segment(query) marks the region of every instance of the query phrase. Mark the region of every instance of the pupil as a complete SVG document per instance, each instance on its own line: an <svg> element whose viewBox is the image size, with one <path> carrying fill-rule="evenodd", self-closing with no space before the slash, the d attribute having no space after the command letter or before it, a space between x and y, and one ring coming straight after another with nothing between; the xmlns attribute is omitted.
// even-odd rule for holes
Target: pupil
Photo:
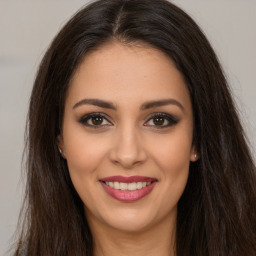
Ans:
<svg viewBox="0 0 256 256"><path fill-rule="evenodd" d="M157 125L163 125L164 123L164 118L162 117L155 117L153 120L154 124Z"/></svg>
<svg viewBox="0 0 256 256"><path fill-rule="evenodd" d="M103 120L103 118L99 116L95 117L92 118L92 122L94 125L98 125L102 124Z"/></svg>

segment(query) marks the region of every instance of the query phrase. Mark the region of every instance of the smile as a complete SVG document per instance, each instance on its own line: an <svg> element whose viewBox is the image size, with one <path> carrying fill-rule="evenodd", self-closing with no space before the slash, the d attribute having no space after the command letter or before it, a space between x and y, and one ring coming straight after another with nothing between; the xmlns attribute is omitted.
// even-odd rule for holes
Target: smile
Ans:
<svg viewBox="0 0 256 256"><path fill-rule="evenodd" d="M124 202L131 202L136 201L142 198L150 193L153 189L157 181L156 179L148 177L140 176L122 177L124 176L111 176L113 177L108 177L100 180L101 183L106 193L115 199Z"/></svg>
<svg viewBox="0 0 256 256"><path fill-rule="evenodd" d="M105 184L115 189L124 190L128 190L132 191L143 188L151 184L151 182L139 182L125 183L116 181L114 182L106 182Z"/></svg>

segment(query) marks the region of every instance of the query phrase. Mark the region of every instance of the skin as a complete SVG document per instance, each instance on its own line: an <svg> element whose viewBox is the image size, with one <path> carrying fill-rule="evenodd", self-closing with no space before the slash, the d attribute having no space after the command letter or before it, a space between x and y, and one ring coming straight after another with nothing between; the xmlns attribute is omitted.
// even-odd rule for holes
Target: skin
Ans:
<svg viewBox="0 0 256 256"><path fill-rule="evenodd" d="M177 209L177 203L183 192L187 181L190 161L197 161L196 150L192 144L193 132L193 118L191 100L185 83L181 74L176 68L171 59L158 50L146 45L125 45L114 41L103 46L87 55L73 77L66 99L62 133L59 137L59 145L67 162L73 184L84 204L85 214L91 229L94 240L94 255L134 255L175 255L175 240ZM133 202L121 202L108 195L104 190L99 180L106 177L115 175L128 176L138 175L156 178L157 182L152 191L140 200ZM97 99L106 101L112 104L116 109L111 109L82 102L85 99ZM172 99L168 104L142 109L143 104L153 101L165 100ZM170 122L162 115L160 121L151 116L156 113L166 113L178 122ZM103 115L101 121L95 125L95 119L86 118L88 114L97 112Z"/></svg>

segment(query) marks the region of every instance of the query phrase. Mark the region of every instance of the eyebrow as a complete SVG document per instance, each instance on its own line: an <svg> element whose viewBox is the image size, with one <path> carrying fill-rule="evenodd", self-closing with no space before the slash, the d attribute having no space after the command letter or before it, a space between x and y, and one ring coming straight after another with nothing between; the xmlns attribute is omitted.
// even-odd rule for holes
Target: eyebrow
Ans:
<svg viewBox="0 0 256 256"><path fill-rule="evenodd" d="M140 108L142 110L151 109L149 108L159 107L167 105L175 105L179 107L180 109L184 111L184 108L182 104L178 101L174 99L161 99L163 100L150 101L143 103ZM103 108L111 109L115 110L117 109L115 105L112 103L104 100L96 99L82 99L82 100L76 103L73 107L73 109L74 109L82 105L94 105Z"/></svg>
<svg viewBox="0 0 256 256"><path fill-rule="evenodd" d="M76 103L73 107L73 109L77 108L78 106L85 105L91 105L100 106L98 107L104 108L116 110L116 108L114 104L110 102L98 99L84 99Z"/></svg>
<svg viewBox="0 0 256 256"><path fill-rule="evenodd" d="M175 105L179 107L183 112L184 110L184 108L182 104L178 101L174 99L161 99L163 100L159 100L146 102L141 106L141 110L144 110L155 107L159 107L167 105Z"/></svg>

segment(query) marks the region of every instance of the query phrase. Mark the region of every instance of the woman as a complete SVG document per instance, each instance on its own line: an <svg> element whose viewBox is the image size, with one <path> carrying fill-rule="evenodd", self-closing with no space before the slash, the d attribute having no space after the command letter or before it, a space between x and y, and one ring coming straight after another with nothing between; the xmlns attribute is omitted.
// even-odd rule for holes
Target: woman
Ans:
<svg viewBox="0 0 256 256"><path fill-rule="evenodd" d="M256 254L256 213L255 168L223 73L216 57L206 38L192 19L180 9L165 0L105 0L95 2L80 11L67 23L54 40L43 59L36 78L31 98L28 120L27 194L25 204L26 216L15 255L171 255L224 256L243 255L250 256Z"/></svg>

